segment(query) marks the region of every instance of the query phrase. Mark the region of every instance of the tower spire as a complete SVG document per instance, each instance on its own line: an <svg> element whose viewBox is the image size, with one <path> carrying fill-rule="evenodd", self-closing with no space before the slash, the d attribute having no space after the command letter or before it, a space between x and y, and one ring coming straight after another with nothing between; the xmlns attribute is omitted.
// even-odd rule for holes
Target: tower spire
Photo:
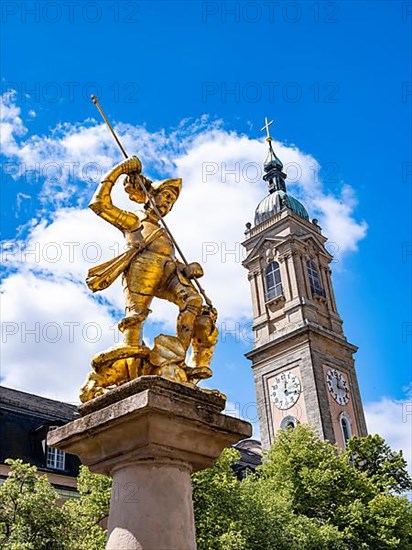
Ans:
<svg viewBox="0 0 412 550"><path fill-rule="evenodd" d="M275 122L273 120L269 122L267 117L265 117L265 124L261 129L261 131L266 131L266 140L269 145L268 155L264 163L264 174L263 178L268 184L269 193L272 193L278 190L286 192L286 182L285 184L286 175L283 171L283 165L279 158L276 155L273 149L272 142L272 138L270 135L269 127Z"/></svg>

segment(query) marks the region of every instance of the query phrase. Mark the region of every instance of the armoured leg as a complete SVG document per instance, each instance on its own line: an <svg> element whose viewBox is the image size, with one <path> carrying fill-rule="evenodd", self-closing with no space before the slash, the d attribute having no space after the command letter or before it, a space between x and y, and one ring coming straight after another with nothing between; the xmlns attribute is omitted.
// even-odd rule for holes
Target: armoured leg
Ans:
<svg viewBox="0 0 412 550"><path fill-rule="evenodd" d="M142 345L142 328L143 324L150 312L149 308L154 295L155 290L159 283L163 275L163 266L164 260L156 255L146 253L142 253L133 262L125 273L123 278L124 294L126 306L125 311L125 317L120 321L118 326L120 331L124 334L124 345L127 346L137 347Z"/></svg>
<svg viewBox="0 0 412 550"><path fill-rule="evenodd" d="M201 310L203 301L201 297L192 285L182 283L176 273L167 282L166 286L161 286L156 294L157 297L165 299L177 305L180 311L177 320L176 334L186 353L190 345L194 329L194 323Z"/></svg>
<svg viewBox="0 0 412 550"><path fill-rule="evenodd" d="M123 341L125 346L137 347L142 345L142 327L143 323L147 316L150 310L147 310L147 314L143 312L139 314L132 314L121 319L118 325L119 330L123 333L124 336Z"/></svg>
<svg viewBox="0 0 412 550"><path fill-rule="evenodd" d="M194 327L195 321L201 310L202 304L202 299L198 294L194 294L189 296L182 309L181 309L177 319L177 336L186 351L189 347L191 342L194 331Z"/></svg>
<svg viewBox="0 0 412 550"><path fill-rule="evenodd" d="M193 360L195 367L207 368L210 366L213 354L218 338L218 331L215 324L216 318L216 312L207 307L203 307L201 314L195 319L194 332L192 341L193 353Z"/></svg>

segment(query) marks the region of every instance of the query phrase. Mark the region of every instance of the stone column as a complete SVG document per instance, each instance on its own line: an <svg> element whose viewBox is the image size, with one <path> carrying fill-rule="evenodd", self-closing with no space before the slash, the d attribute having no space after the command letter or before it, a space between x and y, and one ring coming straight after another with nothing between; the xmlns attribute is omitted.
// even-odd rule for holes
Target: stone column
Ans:
<svg viewBox="0 0 412 550"><path fill-rule="evenodd" d="M296 250L296 247L293 247L291 251L292 260L291 264L292 270L292 284L296 285L293 290L295 295L299 297L302 302L302 297L307 298L309 297L308 290L308 286L307 282L305 278L305 272L302 264L302 260L301 256L300 251Z"/></svg>
<svg viewBox="0 0 412 550"><path fill-rule="evenodd" d="M262 312L258 290L257 283L257 272L253 271L248 273L248 279L250 283L252 300L253 314L254 318L257 318L261 316Z"/></svg>
<svg viewBox="0 0 412 550"><path fill-rule="evenodd" d="M113 482L108 528L107 550L195 550L196 546L190 473L209 467L225 447L251 435L251 427L249 423L221 414L226 402L220 395L167 380L157 376L143 376L81 406L79 410L82 417L49 433L47 444L78 456L92 471L112 476Z"/></svg>
<svg viewBox="0 0 412 550"><path fill-rule="evenodd" d="M266 311L265 302L266 304L266 293L264 279L264 269L263 271L260 265L259 268L255 273L256 275L257 289L258 293L261 298L263 306L263 311Z"/></svg>
<svg viewBox="0 0 412 550"><path fill-rule="evenodd" d="M285 254L279 255L279 260L281 272L283 293L286 302L292 301L294 297L293 291L293 287L291 283L291 279L290 276L288 263L290 256L288 253L283 253Z"/></svg>

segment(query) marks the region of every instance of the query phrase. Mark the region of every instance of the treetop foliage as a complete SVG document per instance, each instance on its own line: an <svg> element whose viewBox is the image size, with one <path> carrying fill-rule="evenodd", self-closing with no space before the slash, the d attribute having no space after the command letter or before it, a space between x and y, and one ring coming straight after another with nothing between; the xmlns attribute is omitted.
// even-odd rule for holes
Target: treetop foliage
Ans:
<svg viewBox="0 0 412 550"><path fill-rule="evenodd" d="M111 480L104 476L90 473L86 467L82 466L79 474L78 483L79 498L69 499L61 505L61 497L48 481L46 475L39 475L36 468L19 460L6 459L6 463L12 467L8 477L0 487L0 548L7 550L100 550L105 547L106 533L98 524L108 513Z"/></svg>
<svg viewBox="0 0 412 550"><path fill-rule="evenodd" d="M401 453L393 452L380 436L351 439L346 452L340 452L327 441L320 440L308 426L301 425L294 429L279 432L272 448L266 453L262 466L240 483L230 477L231 465L235 459L234 450L224 451L214 468L197 473L193 477L196 524L199 550L236 550L257 549L261 550L336 549L412 549L412 507L410 502L399 494L412 488L412 481L406 470L406 463Z"/></svg>

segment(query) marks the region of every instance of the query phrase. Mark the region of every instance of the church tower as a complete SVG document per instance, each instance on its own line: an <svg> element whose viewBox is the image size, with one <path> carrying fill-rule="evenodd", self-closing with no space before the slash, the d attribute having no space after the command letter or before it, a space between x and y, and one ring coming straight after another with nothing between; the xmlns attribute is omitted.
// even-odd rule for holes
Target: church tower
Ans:
<svg viewBox="0 0 412 550"><path fill-rule="evenodd" d="M341 319L336 306L329 264L333 258L325 247L326 240L315 218L311 222L304 206L287 192L283 165L273 150L267 118L265 128L269 150L264 166L264 179L268 185L268 194L256 207L254 225L247 224L245 241L246 257L243 263L248 272L252 295L253 313L254 349L245 355L252 362L262 444L264 449L269 448L277 431L301 422L310 424L320 436L344 449L350 435L366 435L367 431L354 363L353 355L358 348L348 342L343 332Z"/></svg>

